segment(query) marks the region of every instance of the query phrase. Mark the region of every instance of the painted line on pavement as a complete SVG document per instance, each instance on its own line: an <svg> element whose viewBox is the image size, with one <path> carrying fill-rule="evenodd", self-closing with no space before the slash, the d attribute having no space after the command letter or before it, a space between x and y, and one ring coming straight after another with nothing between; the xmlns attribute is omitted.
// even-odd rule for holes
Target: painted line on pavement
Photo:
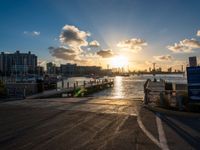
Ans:
<svg viewBox="0 0 200 150"><path fill-rule="evenodd" d="M163 150L169 150L169 148L167 142L167 141L163 127L162 122L159 116L158 115L160 114L157 114L156 117L156 122L158 130L159 137L160 145Z"/></svg>
<svg viewBox="0 0 200 150"><path fill-rule="evenodd" d="M159 141L147 130L141 120L141 118L139 114L139 110L138 112L137 108L136 106L136 112L138 116L137 115L137 120L138 124L141 129L146 135L151 141L152 139L152 142L158 146L158 147L162 149L162 148Z"/></svg>

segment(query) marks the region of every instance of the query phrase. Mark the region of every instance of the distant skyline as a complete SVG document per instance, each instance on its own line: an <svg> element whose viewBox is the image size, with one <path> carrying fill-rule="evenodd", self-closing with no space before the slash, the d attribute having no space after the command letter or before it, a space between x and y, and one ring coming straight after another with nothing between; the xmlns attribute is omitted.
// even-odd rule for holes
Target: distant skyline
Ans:
<svg viewBox="0 0 200 150"><path fill-rule="evenodd" d="M19 49L22 53L30 51L38 56L40 65L45 65L46 62L65 63L69 62L84 65L99 65L106 68L107 64L111 67L126 65L130 70L137 69L143 70L151 67L154 61L158 67L166 68L171 67L181 69L181 65L186 65L189 56L196 56L200 58L200 1L198 0L150 0L65 0L22 0L18 1L14 0L0 0L0 17L1 21L0 28L0 52L14 52ZM116 63L119 61L123 61L123 63Z"/></svg>

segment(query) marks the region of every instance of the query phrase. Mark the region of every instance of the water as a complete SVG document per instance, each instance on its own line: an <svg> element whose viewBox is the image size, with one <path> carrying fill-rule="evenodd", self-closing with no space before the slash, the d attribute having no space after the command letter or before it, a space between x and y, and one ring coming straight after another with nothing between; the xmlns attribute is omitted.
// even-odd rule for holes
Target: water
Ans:
<svg viewBox="0 0 200 150"><path fill-rule="evenodd" d="M121 99L125 98L127 99L142 98L144 94L143 91L143 86L145 82L148 79L152 79L152 81L154 77L152 75L144 75L138 76L134 75L136 76L124 77L120 76L114 77L114 87L95 93L89 96L102 97L104 97L116 99ZM186 83L186 78L182 75L177 75L171 74L169 75L156 75L155 77L158 81L161 78L169 82L178 83ZM73 77L75 78L70 78L67 80L65 80L65 88L67 84L68 81L70 84L70 86L73 86L73 83L77 81L78 81L80 85L83 84L83 81L88 81L93 80L92 78L78 77ZM57 84L60 86L63 84L61 82Z"/></svg>
<svg viewBox="0 0 200 150"><path fill-rule="evenodd" d="M142 98L144 94L143 90L144 88L143 86L145 82L148 79L152 79L152 81L154 77L151 75L145 75L141 76L134 76L126 77L118 76L114 78L114 87L109 89L104 90L97 93L92 94L91 96L101 97L114 98L123 99L121 98L131 99L138 98ZM186 83L186 78L181 75L156 75L156 79L158 80L161 78L169 82L178 83Z"/></svg>

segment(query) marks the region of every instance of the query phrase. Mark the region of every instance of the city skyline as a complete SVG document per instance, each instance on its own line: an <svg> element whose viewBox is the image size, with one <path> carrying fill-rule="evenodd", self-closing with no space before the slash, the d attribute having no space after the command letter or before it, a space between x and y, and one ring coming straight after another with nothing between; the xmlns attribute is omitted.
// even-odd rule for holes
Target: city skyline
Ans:
<svg viewBox="0 0 200 150"><path fill-rule="evenodd" d="M129 67L130 70L147 69L155 62L158 66L166 69L172 67L180 69L181 65L186 65L189 56L195 56L199 57L200 41L200 19L199 15L200 11L198 8L200 2L196 0L190 1L183 0L167 1L162 1L154 0L149 5L149 1L129 0L122 1L120 0L113 0L108 2L104 0L98 1L97 0L75 1L33 1L1 1L0 12L0 16L2 20L0 32L0 51L13 53L17 50L24 52L31 51L38 56L39 64L45 66L47 62L53 61L57 64L66 63L74 63L88 65L97 65L106 68L108 64L111 67Z"/></svg>

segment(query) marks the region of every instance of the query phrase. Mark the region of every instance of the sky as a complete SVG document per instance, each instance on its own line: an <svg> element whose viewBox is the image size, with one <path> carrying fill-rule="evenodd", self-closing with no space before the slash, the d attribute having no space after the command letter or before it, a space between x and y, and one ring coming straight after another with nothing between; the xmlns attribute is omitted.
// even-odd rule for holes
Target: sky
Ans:
<svg viewBox="0 0 200 150"><path fill-rule="evenodd" d="M148 69L155 61L157 67L162 67L166 69L170 67L181 69L181 65L186 65L189 56L200 56L200 0L119 0L19 0L0 0L0 51L9 52L14 52L19 49L22 53L30 51L38 56L40 65L44 65L47 62L53 61L57 64L62 63L76 63L80 65L100 65L105 68L109 65L111 68L121 64L114 64L112 62L127 61L124 65L129 66L129 69ZM126 59L119 59L119 55Z"/></svg>

